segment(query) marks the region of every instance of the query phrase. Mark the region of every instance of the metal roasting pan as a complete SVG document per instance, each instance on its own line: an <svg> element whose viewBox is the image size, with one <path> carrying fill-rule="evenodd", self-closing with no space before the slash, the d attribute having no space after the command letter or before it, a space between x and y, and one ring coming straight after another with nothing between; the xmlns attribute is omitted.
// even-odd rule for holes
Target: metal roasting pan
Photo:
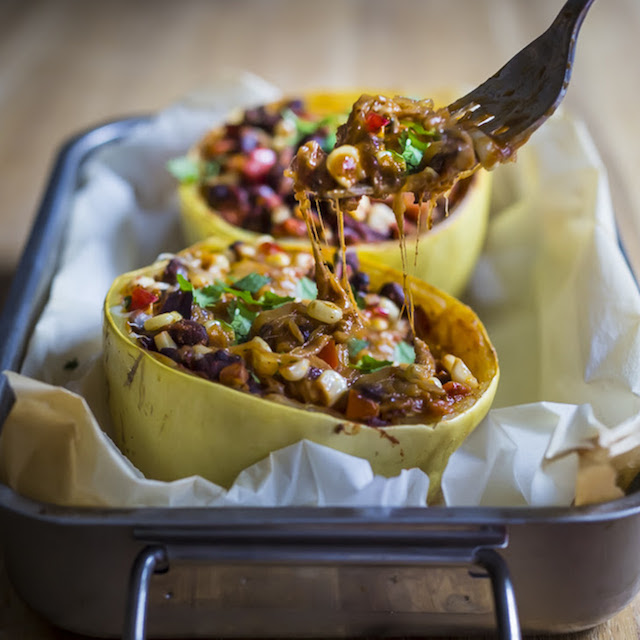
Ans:
<svg viewBox="0 0 640 640"><path fill-rule="evenodd" d="M145 637L320 637L457 635L495 632L502 638L520 638L520 628L527 633L570 632L598 625L626 606L640 589L640 492L600 505L577 508L219 508L203 509L165 508L115 509L63 508L26 499L0 484L0 537L9 578L22 599L54 625L80 634L141 640ZM95 127L69 140L59 153L0 320L0 370L19 370L27 341L44 303L63 241L69 207L85 158L105 144L115 144L147 118L128 118ZM0 425L5 419L13 400L5 376L0 376Z"/></svg>

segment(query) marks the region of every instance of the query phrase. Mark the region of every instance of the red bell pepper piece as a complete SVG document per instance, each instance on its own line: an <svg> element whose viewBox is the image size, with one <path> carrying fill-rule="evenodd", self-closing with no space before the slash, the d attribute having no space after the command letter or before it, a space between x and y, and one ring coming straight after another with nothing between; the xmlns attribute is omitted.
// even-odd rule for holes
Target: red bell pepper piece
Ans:
<svg viewBox="0 0 640 640"><path fill-rule="evenodd" d="M348 396L346 412L346 417L351 420L363 420L369 418L377 417L379 414L380 407L377 402L360 394L357 390L351 389Z"/></svg>
<svg viewBox="0 0 640 640"><path fill-rule="evenodd" d="M130 298L129 311L131 311L145 308L159 299L158 296L140 286L136 286L132 292Z"/></svg>
<svg viewBox="0 0 640 640"><path fill-rule="evenodd" d="M365 122L367 127L370 132L374 132L379 130L390 122L390 119L372 111L366 114L365 118Z"/></svg>
<svg viewBox="0 0 640 640"><path fill-rule="evenodd" d="M317 353L318 357L325 361L328 365L334 369L340 364L339 356L337 348L334 340L331 340Z"/></svg>

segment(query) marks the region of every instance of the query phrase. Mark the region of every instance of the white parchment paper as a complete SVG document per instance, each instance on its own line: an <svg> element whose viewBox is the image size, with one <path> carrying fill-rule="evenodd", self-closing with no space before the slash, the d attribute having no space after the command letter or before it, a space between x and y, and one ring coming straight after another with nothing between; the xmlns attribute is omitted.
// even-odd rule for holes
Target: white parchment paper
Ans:
<svg viewBox="0 0 640 640"><path fill-rule="evenodd" d="M475 272L466 298L484 321L500 357L501 381L493 410L451 459L443 479L443 492L448 505L565 505L612 499L623 494L615 483L630 478L640 469L640 295L618 244L605 171L585 129L566 114L556 113L519 153L518 163L496 169L493 211L486 247ZM101 361L102 301L113 279L123 272L151 263L159 253L182 249L174 182L165 169L167 160L185 152L206 130L226 117L230 109L271 100L280 92L254 75L220 78L208 92L191 96L137 128L129 138L98 153L85 165L83 185L75 196L61 266L54 279L50 300L34 331L21 374L8 373L17 401L0 435L0 479L24 495L57 504L115 506L312 505L425 505L429 478L414 468L391 480L374 476L367 462L305 441L276 453L243 473L228 492L198 477L167 483L144 479L111 443Z"/></svg>

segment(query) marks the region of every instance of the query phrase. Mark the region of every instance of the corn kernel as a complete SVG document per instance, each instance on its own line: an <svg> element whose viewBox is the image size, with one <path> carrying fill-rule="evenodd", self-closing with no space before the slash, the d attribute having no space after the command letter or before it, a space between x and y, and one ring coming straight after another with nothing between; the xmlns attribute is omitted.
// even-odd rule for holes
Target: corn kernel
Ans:
<svg viewBox="0 0 640 640"><path fill-rule="evenodd" d="M307 313L310 317L326 324L334 324L341 320L343 316L343 311L339 306L331 302L322 300L311 300L307 307Z"/></svg>
<svg viewBox="0 0 640 640"><path fill-rule="evenodd" d="M365 177L365 173L361 163L360 153L357 147L350 145L341 145L331 151L327 157L326 166L329 173L339 185L348 189Z"/></svg>
<svg viewBox="0 0 640 640"><path fill-rule="evenodd" d="M451 354L448 354L443 357L442 362L454 382L462 383L474 389L479 386L477 379L473 375L465 363L459 358Z"/></svg>
<svg viewBox="0 0 640 640"><path fill-rule="evenodd" d="M279 267L286 267L291 264L291 260L288 254L281 252L278 252L270 254L266 257L266 261L270 266Z"/></svg>
<svg viewBox="0 0 640 640"><path fill-rule="evenodd" d="M176 311L172 311L167 313L163 313L147 319L144 324L144 329L147 331L157 331L167 327L182 319L182 317L180 313Z"/></svg>
<svg viewBox="0 0 640 640"><path fill-rule="evenodd" d="M279 357L272 352L259 349L255 349L252 353L252 364L257 374L265 376L269 376L273 375L278 371L279 365Z"/></svg>
<svg viewBox="0 0 640 640"><path fill-rule="evenodd" d="M262 350L269 352L273 351L272 350L268 343L264 339L259 336L255 336L251 341L247 343L247 344Z"/></svg>
<svg viewBox="0 0 640 640"><path fill-rule="evenodd" d="M375 317L371 320L370 327L376 331L386 331L389 327L389 322L383 318Z"/></svg>
<svg viewBox="0 0 640 640"><path fill-rule="evenodd" d="M272 225L276 225L281 224L291 217L291 213L289 209L286 205L281 205L276 207L275 207L271 213L271 221Z"/></svg>
<svg viewBox="0 0 640 640"><path fill-rule="evenodd" d="M167 331L162 331L154 337L154 341L157 349L160 351L165 348L172 348L174 349L178 347Z"/></svg>
<svg viewBox="0 0 640 640"><path fill-rule="evenodd" d="M337 372L333 370L325 370L318 379L318 384L323 394L325 403L328 407L334 405L348 388L347 380Z"/></svg>
<svg viewBox="0 0 640 640"><path fill-rule="evenodd" d="M197 355L195 356L201 356L205 355L214 351L213 349L209 347L202 344L196 344L192 346L192 348L193 352Z"/></svg>
<svg viewBox="0 0 640 640"><path fill-rule="evenodd" d="M388 234L390 229L396 222L395 215L390 207L383 203L374 203L370 209L367 221L368 226L374 230L382 234Z"/></svg>
<svg viewBox="0 0 640 640"><path fill-rule="evenodd" d="M386 312L388 316L391 321L396 322L400 317L400 310L396 304L388 298L381 296L378 305L381 308Z"/></svg>
<svg viewBox="0 0 640 640"><path fill-rule="evenodd" d="M297 360L285 366L280 366L279 372L282 377L289 381L298 381L303 379L306 375L310 367L310 363L308 359L304 358L303 359Z"/></svg>

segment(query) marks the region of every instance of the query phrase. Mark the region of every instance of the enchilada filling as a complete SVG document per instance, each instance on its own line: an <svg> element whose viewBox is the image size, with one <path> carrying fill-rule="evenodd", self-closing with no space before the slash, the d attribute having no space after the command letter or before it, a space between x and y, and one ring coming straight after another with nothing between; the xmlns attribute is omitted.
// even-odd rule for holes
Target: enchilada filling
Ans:
<svg viewBox="0 0 640 640"><path fill-rule="evenodd" d="M326 412L372 426L428 422L472 406L480 392L478 381L461 358L443 351L432 339L431 327L418 306L415 310L413 331L407 316L403 287L391 281L373 291L367 274L359 269L357 258L347 253L331 265L306 252L288 252L270 240L254 245L238 243L219 253L198 246L167 259L160 270L135 277L125 287L118 313L124 314L130 339L172 366L216 383L278 402Z"/></svg>
<svg viewBox="0 0 640 640"><path fill-rule="evenodd" d="M455 194L456 186L481 166L491 168L497 163L508 159L513 150L501 148L477 128L460 126L446 108L435 109L432 101L364 94L355 102L346 122L337 129L335 146L329 151L312 139L301 145L292 163L291 175L296 185L295 189L320 200L339 200L342 210L356 212L363 194L375 199L394 198L392 209L406 219L407 204L427 203L429 209L446 194ZM430 215L429 224L434 220Z"/></svg>
<svg viewBox="0 0 640 640"><path fill-rule="evenodd" d="M286 172L298 149L311 149L326 156L335 145L338 126L346 120L347 114L318 115L310 112L303 99L289 99L245 110L236 119L210 131L200 143L194 153L170 162L170 169L181 182L196 182L201 196L212 210L229 223L247 230L280 238L306 238L307 229L294 194L293 180ZM398 229L389 197L359 197L344 222L344 241L348 245L366 242L378 242L398 238ZM311 203L311 214L316 221L322 220L323 241L338 245L338 213L333 202L324 200ZM425 205L406 193L405 233L411 234L426 231ZM446 215L465 194L470 182L463 180L449 194L447 200L439 199L430 218L434 223L444 219Z"/></svg>

